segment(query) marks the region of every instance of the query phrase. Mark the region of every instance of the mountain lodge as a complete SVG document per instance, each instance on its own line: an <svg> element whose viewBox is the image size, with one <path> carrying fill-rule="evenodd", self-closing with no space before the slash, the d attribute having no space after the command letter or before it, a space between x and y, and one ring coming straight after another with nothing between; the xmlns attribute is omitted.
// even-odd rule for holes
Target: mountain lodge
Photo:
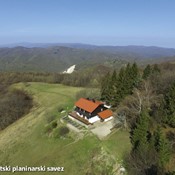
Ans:
<svg viewBox="0 0 175 175"><path fill-rule="evenodd" d="M113 118L113 114L111 110L109 110L109 106L105 105L103 102L92 99L86 98L88 99L82 98L81 98L76 102L75 103L75 108L73 112L69 114L69 118L75 119L87 125L95 123L95 122L100 121L105 122Z"/></svg>

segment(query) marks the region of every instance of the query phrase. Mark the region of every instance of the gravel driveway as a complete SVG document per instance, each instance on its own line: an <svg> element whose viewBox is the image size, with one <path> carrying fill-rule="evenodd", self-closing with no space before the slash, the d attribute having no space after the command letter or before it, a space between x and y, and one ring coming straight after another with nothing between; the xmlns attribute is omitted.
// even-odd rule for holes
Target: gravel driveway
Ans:
<svg viewBox="0 0 175 175"><path fill-rule="evenodd" d="M102 139L108 135L109 133L110 135L111 130L110 130L113 126L114 119L111 120L106 122L96 122L94 125L95 128L90 130L101 139Z"/></svg>

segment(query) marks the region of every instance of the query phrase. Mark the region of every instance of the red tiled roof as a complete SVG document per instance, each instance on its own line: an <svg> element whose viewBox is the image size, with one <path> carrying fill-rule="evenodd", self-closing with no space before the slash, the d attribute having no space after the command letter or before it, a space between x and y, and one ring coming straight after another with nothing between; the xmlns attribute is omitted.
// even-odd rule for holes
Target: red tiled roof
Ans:
<svg viewBox="0 0 175 175"><path fill-rule="evenodd" d="M98 113L99 117L103 119L105 119L111 117L113 114L111 110L107 109L108 110L105 110L101 112Z"/></svg>
<svg viewBox="0 0 175 175"><path fill-rule="evenodd" d="M92 112L100 105L84 98L80 98L75 104L75 106L76 106L86 111L91 113Z"/></svg>

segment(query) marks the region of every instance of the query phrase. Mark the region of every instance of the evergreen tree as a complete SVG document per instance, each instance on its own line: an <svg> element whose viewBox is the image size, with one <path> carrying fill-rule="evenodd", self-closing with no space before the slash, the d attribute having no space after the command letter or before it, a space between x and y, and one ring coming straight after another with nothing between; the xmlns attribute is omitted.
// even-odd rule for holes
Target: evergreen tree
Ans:
<svg viewBox="0 0 175 175"><path fill-rule="evenodd" d="M133 146L133 150L137 150L138 148L144 146L142 147L148 146L148 142L149 134L148 130L149 128L149 116L147 112L143 111L140 116L137 124L136 125L136 126L132 133L131 138L131 142Z"/></svg>
<svg viewBox="0 0 175 175"><path fill-rule="evenodd" d="M111 100L110 98L111 102L111 103L114 107L116 103L117 86L117 75L115 70L114 69L111 79L111 86L110 84L111 88Z"/></svg>
<svg viewBox="0 0 175 175"><path fill-rule="evenodd" d="M154 134L155 144L155 148L158 154L158 159L159 163L158 161L160 167L164 167L166 164L170 159L171 152L170 151L170 146L168 142L164 136L160 128L161 127L157 127L157 128Z"/></svg>
<svg viewBox="0 0 175 175"><path fill-rule="evenodd" d="M175 127L175 82L170 89L167 94L166 93L164 100L165 98L165 106L164 104L165 113L167 120L167 122L170 126Z"/></svg>
<svg viewBox="0 0 175 175"><path fill-rule="evenodd" d="M125 94L125 86L124 88L125 80L125 69L123 68L121 68L117 78L116 84L117 83L116 85L117 89L117 93L115 95L115 104L118 105L120 101L124 98Z"/></svg>
<svg viewBox="0 0 175 175"><path fill-rule="evenodd" d="M123 71L125 72L124 76L124 80L122 84L124 86L122 86L124 97L130 94L132 94L132 92L135 86L136 87L138 85L139 79L139 71L136 63L135 63L131 66L128 62L126 69Z"/></svg>
<svg viewBox="0 0 175 175"><path fill-rule="evenodd" d="M140 116L138 122L137 120L136 126L133 130L131 137L132 148L131 155L133 158L132 162L136 161L138 163L136 164L135 164L131 162L131 165L135 165L132 167L135 168L135 166L139 166L138 170L135 171L139 174L157 174L155 175L161 174L165 174L166 170L165 168L170 159L171 153L169 144L165 137L161 131L160 127L157 127L156 131L152 134L151 134L149 126L150 122L150 117L148 113L144 111L143 111ZM141 165L143 166L141 168L140 165Z"/></svg>
<svg viewBox="0 0 175 175"><path fill-rule="evenodd" d="M101 86L101 99L107 102L111 101L110 100L110 95L111 97L110 92L111 88L110 87L111 80L110 79L110 73L107 73L105 77L102 79Z"/></svg>
<svg viewBox="0 0 175 175"><path fill-rule="evenodd" d="M101 98L114 106L116 106L120 103L122 99L124 99L127 95L132 94L133 88L138 84L139 78L139 71L137 66L135 62L132 66L128 63L126 68L124 68L122 67L119 72L118 77L115 70L113 72L112 76L108 73L104 78L102 81L101 86Z"/></svg>
<svg viewBox="0 0 175 175"><path fill-rule="evenodd" d="M157 73L157 74L161 72L161 71L158 66L157 64L154 64L152 71L153 73Z"/></svg>
<svg viewBox="0 0 175 175"><path fill-rule="evenodd" d="M135 128L132 133L131 138L132 148L131 155L134 159L133 158L133 162L137 162L137 164L132 164L135 166L133 167L134 169L136 165L137 166L139 167L135 174L153 174L157 175L158 170L156 165L157 163L156 151L154 147L154 141L151 136L151 134L149 131L150 118L149 114L145 111L142 111L142 112L137 123Z"/></svg>
<svg viewBox="0 0 175 175"><path fill-rule="evenodd" d="M131 94L133 87L132 89L133 83L132 68L131 67L129 63L128 63L126 68L125 71L125 80L123 85L124 93L125 96L129 94Z"/></svg>
<svg viewBox="0 0 175 175"><path fill-rule="evenodd" d="M133 82L133 87L139 86L138 85L140 78L139 71L138 67L136 63L135 62L132 66L131 71L132 69L131 75L133 80L132 84Z"/></svg>
<svg viewBox="0 0 175 175"><path fill-rule="evenodd" d="M116 69L115 71L114 69L111 79L113 84L114 83L115 83L117 79Z"/></svg>
<svg viewBox="0 0 175 175"><path fill-rule="evenodd" d="M151 68L152 67L148 64L144 70L143 73L142 77L143 79L147 79L150 75L152 71Z"/></svg>

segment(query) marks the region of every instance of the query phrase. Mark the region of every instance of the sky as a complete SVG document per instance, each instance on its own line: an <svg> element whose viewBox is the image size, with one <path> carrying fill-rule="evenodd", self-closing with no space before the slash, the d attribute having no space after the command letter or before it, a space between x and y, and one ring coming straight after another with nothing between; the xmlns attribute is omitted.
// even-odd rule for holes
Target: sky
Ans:
<svg viewBox="0 0 175 175"><path fill-rule="evenodd" d="M81 43L101 45L139 45L169 47L175 48L175 0L0 0L0 45L5 44L25 42L44 43Z"/></svg>

